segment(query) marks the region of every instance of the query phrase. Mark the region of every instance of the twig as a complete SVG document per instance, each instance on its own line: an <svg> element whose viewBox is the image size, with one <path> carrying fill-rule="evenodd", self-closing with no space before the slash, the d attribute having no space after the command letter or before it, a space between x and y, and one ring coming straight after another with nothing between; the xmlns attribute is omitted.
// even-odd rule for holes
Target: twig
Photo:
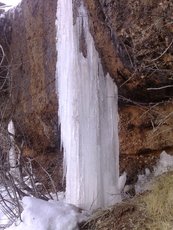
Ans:
<svg viewBox="0 0 173 230"><path fill-rule="evenodd" d="M47 171L39 162L35 160L43 171L45 172L51 182L53 189L56 195L57 201L58 199L58 197L56 188L53 180L51 176Z"/></svg>
<svg viewBox="0 0 173 230"><path fill-rule="evenodd" d="M2 58L0 62L0 66L1 66L4 60L5 56L5 55L2 45L0 45L0 49L2 53Z"/></svg>
<svg viewBox="0 0 173 230"><path fill-rule="evenodd" d="M161 58L169 49L173 43L173 40L172 40L168 47L167 47L161 55L156 58L150 61L153 62L154 62Z"/></svg>
<svg viewBox="0 0 173 230"><path fill-rule="evenodd" d="M160 90L168 88L173 88L173 85L168 85L160 87L153 88L155 87L151 88L147 88L148 91L156 90Z"/></svg>

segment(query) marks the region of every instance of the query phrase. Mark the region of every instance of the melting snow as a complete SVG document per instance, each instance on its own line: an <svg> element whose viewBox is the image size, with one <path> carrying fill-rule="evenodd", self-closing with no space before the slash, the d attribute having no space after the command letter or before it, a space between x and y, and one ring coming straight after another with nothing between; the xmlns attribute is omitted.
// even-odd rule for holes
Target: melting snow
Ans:
<svg viewBox="0 0 173 230"><path fill-rule="evenodd" d="M23 205L23 209L24 209L21 215L22 223L21 221L18 225L14 224L10 227L5 230L77 230L78 228L78 222L80 222L84 217L85 219L84 215L79 213L76 207L73 206L62 202L52 201L44 201L39 199L28 197L24 197L22 201Z"/></svg>
<svg viewBox="0 0 173 230"><path fill-rule="evenodd" d="M166 172L171 171L173 170L173 156L168 154L164 151L160 154L160 158L157 164L154 168L154 170L152 174L149 170L150 169L146 169L145 172L146 173L142 175L138 175L138 180L135 186L135 189L136 193L141 193L151 188L152 180L153 182L154 177L158 176Z"/></svg>
<svg viewBox="0 0 173 230"><path fill-rule="evenodd" d="M171 170L173 170L173 156L168 154L164 151L160 154L160 159L158 163L154 169L154 175L157 176L162 174Z"/></svg>
<svg viewBox="0 0 173 230"><path fill-rule="evenodd" d="M2 10L7 11L14 8L20 4L22 0L0 0L0 2L6 4L4 6L0 6L0 9L4 9Z"/></svg>
<svg viewBox="0 0 173 230"><path fill-rule="evenodd" d="M78 230L78 223L82 221L87 219L87 214L83 212L74 206L69 204L67 204L62 201L45 201L38 199L30 197L24 197L22 201L23 211L21 216L22 222L16 223L10 227L5 229L8 230L65 230ZM149 169L146 169L145 175L139 175L138 186L139 192L144 191L150 187L148 185L153 181L151 180L155 175L159 175L169 170L173 169L173 156L168 155L165 151L161 153L160 159L153 173L150 172ZM0 217L1 221L0 224L4 224L4 225L8 223L8 219L0 212ZM125 172L120 179L121 182L123 182L126 175Z"/></svg>
<svg viewBox="0 0 173 230"><path fill-rule="evenodd" d="M13 6L13 7L18 5L21 1L22 0L1 0L0 2L5 4L9 6Z"/></svg>

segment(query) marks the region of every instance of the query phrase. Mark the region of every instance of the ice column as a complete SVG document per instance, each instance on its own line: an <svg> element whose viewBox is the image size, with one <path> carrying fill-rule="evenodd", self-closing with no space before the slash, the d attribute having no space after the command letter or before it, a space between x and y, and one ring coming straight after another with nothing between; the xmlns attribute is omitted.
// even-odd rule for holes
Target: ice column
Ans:
<svg viewBox="0 0 173 230"><path fill-rule="evenodd" d="M58 0L57 17L57 50L58 56L57 60L56 85L59 102L59 120L61 128L61 137L64 154L64 171L66 178L66 201L80 207L88 210L108 206L120 200L118 185L119 167L118 121L117 106L117 88L113 81L108 74L104 76L102 65L97 51L96 51L93 39L89 30L87 13L83 4L79 7L77 19L74 24L73 17L73 7L72 0Z"/></svg>

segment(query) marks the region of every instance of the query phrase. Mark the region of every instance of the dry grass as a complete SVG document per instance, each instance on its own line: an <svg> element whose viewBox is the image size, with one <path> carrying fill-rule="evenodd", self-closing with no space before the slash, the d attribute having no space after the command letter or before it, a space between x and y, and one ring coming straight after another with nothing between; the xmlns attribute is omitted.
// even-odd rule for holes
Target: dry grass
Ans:
<svg viewBox="0 0 173 230"><path fill-rule="evenodd" d="M136 230L173 230L173 173L167 173L157 178L153 184L152 191L145 193L132 199L104 210L100 210L93 215L88 222L81 226L82 230L86 229L91 230L127 230L131 229Z"/></svg>
<svg viewBox="0 0 173 230"><path fill-rule="evenodd" d="M147 215L149 216L151 220L147 225L148 229L159 230L166 230L173 229L173 173L168 173L158 178L155 184L154 184L152 192L148 194L149 195L143 197L143 202L144 202Z"/></svg>

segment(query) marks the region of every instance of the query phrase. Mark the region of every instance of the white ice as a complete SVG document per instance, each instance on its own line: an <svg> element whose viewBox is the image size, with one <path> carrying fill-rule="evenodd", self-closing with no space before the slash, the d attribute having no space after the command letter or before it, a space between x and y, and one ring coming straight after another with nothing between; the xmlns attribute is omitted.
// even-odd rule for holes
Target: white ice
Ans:
<svg viewBox="0 0 173 230"><path fill-rule="evenodd" d="M96 51L93 39L89 30L87 12L82 4L78 11L78 16L74 26L73 17L73 13L72 0L59 0L57 14L57 51L58 55L57 62L57 70L56 77L57 91L59 102L59 120L61 128L61 138L64 151L64 170L66 178L66 201L82 208L89 210L114 204L120 200L120 192L118 187L119 169L118 119L117 104L117 88L109 74L104 74L102 65L97 51ZM83 38L84 52L80 51L80 42Z"/></svg>
<svg viewBox="0 0 173 230"><path fill-rule="evenodd" d="M12 120L11 119L8 125L8 132L12 135L14 136L15 135L15 131L14 124ZM13 137L11 136L9 137L13 139Z"/></svg>
<svg viewBox="0 0 173 230"><path fill-rule="evenodd" d="M10 137L11 143L11 147L9 151L8 158L9 156L10 170L13 175L14 173L15 175L16 167L16 156L14 142L14 137L15 133L14 124L12 120L11 119L8 125L8 130Z"/></svg>
<svg viewBox="0 0 173 230"><path fill-rule="evenodd" d="M17 166L17 157L15 149L15 140L14 142L15 131L14 124L12 120L11 119L8 125L8 130L10 137L11 143L11 147L8 154L8 158L10 166L10 170L11 174L15 177L19 177L18 178L20 177L19 168Z"/></svg>
<svg viewBox="0 0 173 230"><path fill-rule="evenodd" d="M124 173L119 177L118 182L118 186L120 193L123 191L127 178L127 173L126 172L122 172Z"/></svg>

